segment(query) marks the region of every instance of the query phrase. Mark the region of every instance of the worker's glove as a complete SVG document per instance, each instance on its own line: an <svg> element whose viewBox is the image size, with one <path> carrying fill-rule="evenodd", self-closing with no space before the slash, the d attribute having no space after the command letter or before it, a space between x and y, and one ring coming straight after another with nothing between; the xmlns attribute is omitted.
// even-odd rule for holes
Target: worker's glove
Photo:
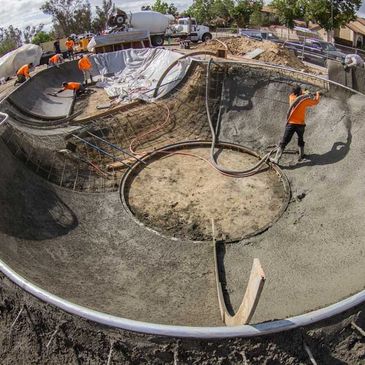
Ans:
<svg viewBox="0 0 365 365"><path fill-rule="evenodd" d="M344 65L344 69L346 72L349 68L348 65Z"/></svg>

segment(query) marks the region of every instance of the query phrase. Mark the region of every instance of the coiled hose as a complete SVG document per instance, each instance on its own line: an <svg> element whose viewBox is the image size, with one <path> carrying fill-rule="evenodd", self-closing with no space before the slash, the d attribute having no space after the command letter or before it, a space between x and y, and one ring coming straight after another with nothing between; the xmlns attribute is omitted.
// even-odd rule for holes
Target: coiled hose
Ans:
<svg viewBox="0 0 365 365"><path fill-rule="evenodd" d="M208 63L206 75L206 84L205 103L208 121L211 132L212 138L212 142L210 152L210 156L211 162L214 168L223 173L232 176L241 178L242 177L248 177L254 175L259 172L262 166L268 161L270 157L277 150L277 146L269 152L255 165L249 169L239 171L235 170L231 170L219 165L216 159L215 154L216 147L217 141L217 137L216 132L213 125L209 108L209 98L210 76L210 71L212 60L211 58Z"/></svg>

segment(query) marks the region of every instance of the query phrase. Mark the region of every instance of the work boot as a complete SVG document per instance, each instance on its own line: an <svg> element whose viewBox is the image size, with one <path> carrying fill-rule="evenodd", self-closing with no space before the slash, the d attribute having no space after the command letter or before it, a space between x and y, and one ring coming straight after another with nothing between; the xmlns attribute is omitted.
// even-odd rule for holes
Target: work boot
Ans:
<svg viewBox="0 0 365 365"><path fill-rule="evenodd" d="M298 161L302 160L303 159L305 155L304 154L304 146L299 146L299 154Z"/></svg>
<svg viewBox="0 0 365 365"><path fill-rule="evenodd" d="M283 152L283 148L281 147L279 147L274 158L270 160L272 161L270 162L276 163L274 164L278 164Z"/></svg>
<svg viewBox="0 0 365 365"><path fill-rule="evenodd" d="M90 79L91 83L93 83L93 79L91 75L90 74Z"/></svg>

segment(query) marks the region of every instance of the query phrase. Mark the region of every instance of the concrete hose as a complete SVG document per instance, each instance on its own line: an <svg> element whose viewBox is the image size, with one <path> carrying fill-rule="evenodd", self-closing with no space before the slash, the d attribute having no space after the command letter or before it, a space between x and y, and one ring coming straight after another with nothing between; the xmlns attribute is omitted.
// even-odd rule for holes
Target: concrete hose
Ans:
<svg viewBox="0 0 365 365"><path fill-rule="evenodd" d="M271 155L276 151L277 147L273 149L264 156L262 158L258 163L249 169L240 171L227 169L219 165L216 159L215 154L216 145L217 141L217 137L216 132L213 125L209 108L209 97L210 75L210 70L212 59L210 59L207 66L206 82L205 104L206 108L207 116L212 137L212 142L210 152L210 158L213 166L219 171L226 174L239 178L244 177L248 177L254 175L259 172L260 168L268 161Z"/></svg>

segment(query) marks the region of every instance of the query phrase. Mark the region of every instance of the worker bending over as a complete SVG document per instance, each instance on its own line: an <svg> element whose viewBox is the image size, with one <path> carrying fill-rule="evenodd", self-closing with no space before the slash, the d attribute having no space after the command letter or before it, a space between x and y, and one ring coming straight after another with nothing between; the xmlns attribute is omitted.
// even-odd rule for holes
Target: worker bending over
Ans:
<svg viewBox="0 0 365 365"><path fill-rule="evenodd" d="M346 70L351 68L360 67L364 67L364 60L357 54L349 54L348 56L347 54L344 60L344 69Z"/></svg>
<svg viewBox="0 0 365 365"><path fill-rule="evenodd" d="M24 65L18 69L17 74L16 72L17 78L17 79L14 84L14 86L18 83L23 83L27 80L25 79L31 79L30 73L30 69L33 67L33 63L29 63L29 64Z"/></svg>
<svg viewBox="0 0 365 365"><path fill-rule="evenodd" d="M53 66L57 66L55 67L59 68L59 66L64 60L62 54L56 54L50 58L48 64L49 67Z"/></svg>
<svg viewBox="0 0 365 365"><path fill-rule="evenodd" d="M81 83L75 82L63 82L62 84L63 88L58 91L57 92L54 96L58 96L56 95L66 90L71 90L73 91L73 95L77 97L85 93L86 89Z"/></svg>
<svg viewBox="0 0 365 365"><path fill-rule="evenodd" d="M306 109L313 106L318 104L320 99L318 91L315 96L308 94L304 93L299 85L298 85L293 88L292 92L289 97L289 102L290 106L289 110L287 114L287 123L285 129L284 135L280 143L275 158L271 161L277 164L279 161L285 148L289 143L293 136L295 132L298 136L299 156L298 161L304 157L304 149L305 141L304 143L305 121L305 117Z"/></svg>
<svg viewBox="0 0 365 365"><path fill-rule="evenodd" d="M75 46L74 42L71 37L68 37L68 39L65 43L65 45L67 49L67 54L69 59L73 59L74 57L74 46Z"/></svg>
<svg viewBox="0 0 365 365"><path fill-rule="evenodd" d="M88 80L90 77L90 81L93 82L92 76L91 73L92 65L90 60L88 56L87 55L83 55L83 57L78 61L78 65L79 69L83 72L84 78L84 84L86 85L88 84Z"/></svg>

